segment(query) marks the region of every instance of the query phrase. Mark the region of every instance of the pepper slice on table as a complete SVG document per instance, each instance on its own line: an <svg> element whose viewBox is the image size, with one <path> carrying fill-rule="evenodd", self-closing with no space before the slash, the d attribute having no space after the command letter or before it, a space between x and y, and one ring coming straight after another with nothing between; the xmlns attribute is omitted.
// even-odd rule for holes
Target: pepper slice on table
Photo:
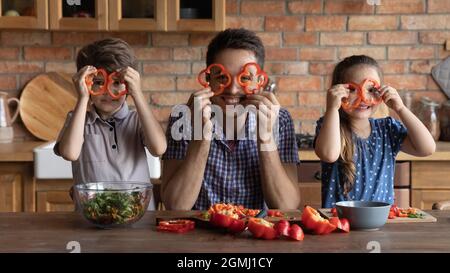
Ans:
<svg viewBox="0 0 450 273"><path fill-rule="evenodd" d="M277 232L274 227L274 224L267 221L261 218L250 218L248 224L248 229L252 234L254 238L258 238L267 240L271 240L277 238L278 236Z"/></svg>
<svg viewBox="0 0 450 273"><path fill-rule="evenodd" d="M184 233L194 229L195 227L195 222L188 220L178 219L180 220L174 220L160 221L157 228L158 231L168 232L179 233Z"/></svg>
<svg viewBox="0 0 450 273"><path fill-rule="evenodd" d="M314 234L321 235L329 234L330 233L336 229L336 226L330 223L330 221L321 217L318 211L309 206L305 206L302 215L302 223L305 228L310 231Z"/></svg>

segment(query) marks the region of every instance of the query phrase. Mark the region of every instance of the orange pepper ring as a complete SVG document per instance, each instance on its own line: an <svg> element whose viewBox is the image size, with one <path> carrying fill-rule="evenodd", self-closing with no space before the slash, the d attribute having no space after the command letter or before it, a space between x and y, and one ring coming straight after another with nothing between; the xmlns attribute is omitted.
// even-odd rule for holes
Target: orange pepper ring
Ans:
<svg viewBox="0 0 450 273"><path fill-rule="evenodd" d="M126 82L124 80L120 81L120 82L125 84L126 88L124 91L119 92L119 93L120 94L116 95L112 92L111 92L109 88L106 88L108 92L108 93L113 99L117 99L124 95L128 93L128 88ZM118 71L111 73L108 77L108 85L112 82L114 82L113 77L120 73L116 72Z"/></svg>
<svg viewBox="0 0 450 273"><path fill-rule="evenodd" d="M88 88L89 93L94 96L101 95L106 91L108 76L107 72L103 69L97 69L97 71L89 74L86 76L85 81L86 84ZM93 80L94 77L99 74L103 74L102 75L105 80L105 83L100 87L99 91L96 92L92 90ZM91 76L92 74L92 77L87 77L87 76Z"/></svg>
<svg viewBox="0 0 450 273"><path fill-rule="evenodd" d="M245 76L250 76L250 74L248 71L248 67L251 66L255 66L257 70L256 76L260 76L261 74L264 78L264 80L261 84L260 82L256 85L259 87L255 88L259 90L259 89L267 84L268 78L267 74L265 73L257 63L252 62L244 65L239 75L238 76L238 82L243 88L245 93L249 95L250 95L254 94L253 90L248 90L248 85L249 87L250 83L243 83L242 81L242 77Z"/></svg>
<svg viewBox="0 0 450 273"><path fill-rule="evenodd" d="M380 85L376 80L368 78L366 79L365 79L361 87L360 86L361 90L362 99L366 104L373 105L379 104L382 100L382 97L376 98L372 98L371 100L367 99L364 92L362 92L362 88L366 85L367 82L370 82L374 84L373 88L379 89L380 87Z"/></svg>
<svg viewBox="0 0 450 273"><path fill-rule="evenodd" d="M216 92L214 92L214 95L218 95L222 93L224 89L230 85L232 80L230 74L222 64L213 63L215 64L211 64L206 68L202 70L201 70L197 77L198 82L205 88L209 86L210 85L208 81L203 81L202 76L204 74L210 74L213 67L218 67L221 71L219 75L225 75L227 78L227 82L224 84L220 84L219 86L219 90Z"/></svg>
<svg viewBox="0 0 450 273"><path fill-rule="evenodd" d="M345 99L345 101L342 101L342 105L343 109L347 110L352 109L354 109L358 107L361 101L361 98L359 97L360 91L360 86L357 84L352 82L347 84L349 85L349 86L354 88L357 92L358 97L355 101L354 103L350 104L350 103L347 96Z"/></svg>

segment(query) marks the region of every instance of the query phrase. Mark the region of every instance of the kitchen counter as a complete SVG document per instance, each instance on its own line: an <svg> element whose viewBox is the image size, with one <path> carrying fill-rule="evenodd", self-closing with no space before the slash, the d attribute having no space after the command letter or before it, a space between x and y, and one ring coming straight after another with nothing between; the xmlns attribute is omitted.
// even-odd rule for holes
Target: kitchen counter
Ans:
<svg viewBox="0 0 450 273"><path fill-rule="evenodd" d="M0 162L33 162L33 149L37 147L46 143L47 142L35 141L26 141L24 142L2 143L0 145ZM416 157L408 155L402 152L401 151L397 157L398 162L399 161L450 161L450 142L437 142L437 147L436 152L432 155L428 157ZM300 160L305 161L319 161L319 158L315 154L313 149L300 149L299 152Z"/></svg>
<svg viewBox="0 0 450 273"><path fill-rule="evenodd" d="M381 252L450 252L450 211L428 211L439 220L435 223L417 223L387 224L377 231L352 231L348 234L336 233L324 236L306 235L304 241L298 242L283 240L264 241L252 239L246 234L235 236L223 234L219 231L200 228L186 234L176 234L157 232L155 226L155 212L148 212L141 220L132 227L107 230L101 230L93 227L83 219L76 212L56 213L0 213L0 252L70 252L65 248L70 241L77 241L80 245L82 252L240 252L369 252L368 243L373 241L379 243Z"/></svg>
<svg viewBox="0 0 450 273"><path fill-rule="evenodd" d="M34 158L33 157L33 149L37 147L46 143L41 141L27 141L23 142L0 143L0 162L33 162Z"/></svg>
<svg viewBox="0 0 450 273"><path fill-rule="evenodd" d="M426 157L418 157L412 156L402 152L399 153L396 159L398 161L450 161L450 142L437 142L436 152L430 156ZM299 149L299 157L301 161L319 161L319 159L316 155L313 149Z"/></svg>

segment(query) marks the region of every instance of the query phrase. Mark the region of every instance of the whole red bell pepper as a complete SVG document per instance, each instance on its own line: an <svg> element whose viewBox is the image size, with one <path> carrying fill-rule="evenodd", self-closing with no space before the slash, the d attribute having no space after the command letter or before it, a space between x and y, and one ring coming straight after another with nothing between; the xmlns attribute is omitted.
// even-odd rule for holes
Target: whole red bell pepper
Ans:
<svg viewBox="0 0 450 273"><path fill-rule="evenodd" d="M250 218L248 224L248 228L251 233L252 233L254 238L258 238L267 240L271 240L277 238L278 236L277 232L274 227L274 224L267 221L261 218Z"/></svg>
<svg viewBox="0 0 450 273"><path fill-rule="evenodd" d="M330 233L336 229L336 226L331 223L326 219L320 216L320 215L316 210L309 206L305 206L302 215L302 223L305 228L310 231L314 234L321 235L329 234Z"/></svg>
<svg viewBox="0 0 450 273"><path fill-rule="evenodd" d="M342 231L348 233L350 230L350 226L349 221L345 218L331 217L329 220L329 222L335 226L336 226L337 230Z"/></svg>

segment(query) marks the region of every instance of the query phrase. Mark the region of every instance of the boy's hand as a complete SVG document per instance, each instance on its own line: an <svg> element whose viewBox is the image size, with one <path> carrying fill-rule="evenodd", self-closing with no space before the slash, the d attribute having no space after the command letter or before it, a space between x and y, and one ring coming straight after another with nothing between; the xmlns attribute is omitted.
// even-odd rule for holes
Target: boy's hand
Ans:
<svg viewBox="0 0 450 273"><path fill-rule="evenodd" d="M405 106L401 98L396 89L390 86L385 85L380 89L381 95L381 96L388 107L392 109L396 112L398 113Z"/></svg>
<svg viewBox="0 0 450 273"><path fill-rule="evenodd" d="M333 110L333 109L337 110L341 107L342 101L342 99L349 96L349 92L350 92L348 84L339 84L332 86L327 92L327 110Z"/></svg>
<svg viewBox="0 0 450 273"><path fill-rule="evenodd" d="M128 93L134 98L136 98L136 94L137 95L142 93L141 88L141 84L140 75L137 71L130 67L129 67L122 69L120 72L123 78L126 82L127 83Z"/></svg>
<svg viewBox="0 0 450 273"><path fill-rule="evenodd" d="M86 84L86 76L90 74L94 73L98 70L95 67L88 65L81 69L75 74L73 75L72 80L77 91L79 96L79 99L84 98L89 98L90 93Z"/></svg>

